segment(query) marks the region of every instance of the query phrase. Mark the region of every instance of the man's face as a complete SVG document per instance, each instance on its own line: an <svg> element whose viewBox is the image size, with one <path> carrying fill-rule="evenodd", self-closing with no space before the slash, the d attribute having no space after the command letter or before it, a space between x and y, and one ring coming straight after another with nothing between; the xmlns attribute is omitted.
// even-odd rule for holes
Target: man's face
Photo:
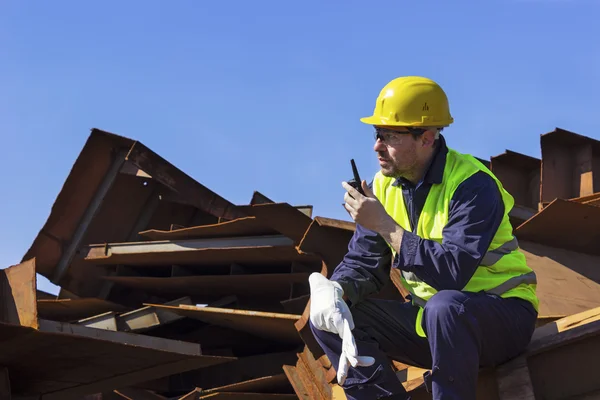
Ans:
<svg viewBox="0 0 600 400"><path fill-rule="evenodd" d="M375 127L376 141L374 147L378 158L381 171L384 176L397 178L402 177L408 178L419 168L419 153L421 146L419 145L420 137L414 138L406 129L400 128L392 130L381 127Z"/></svg>

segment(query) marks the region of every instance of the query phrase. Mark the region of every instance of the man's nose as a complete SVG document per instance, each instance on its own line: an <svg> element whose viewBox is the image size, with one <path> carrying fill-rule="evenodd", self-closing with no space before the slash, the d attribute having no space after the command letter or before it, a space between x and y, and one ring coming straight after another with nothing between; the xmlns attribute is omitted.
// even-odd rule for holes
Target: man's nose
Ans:
<svg viewBox="0 0 600 400"><path fill-rule="evenodd" d="M387 150L387 148L383 142L378 138L377 138L374 145L374 151L379 152L383 152Z"/></svg>

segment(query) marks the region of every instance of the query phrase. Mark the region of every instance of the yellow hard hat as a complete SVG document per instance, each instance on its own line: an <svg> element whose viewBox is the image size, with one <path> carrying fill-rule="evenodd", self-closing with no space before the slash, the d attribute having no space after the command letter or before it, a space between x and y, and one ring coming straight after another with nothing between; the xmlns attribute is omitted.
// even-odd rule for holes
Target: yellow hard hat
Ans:
<svg viewBox="0 0 600 400"><path fill-rule="evenodd" d="M381 91L376 101L376 105L372 116L360 119L363 123L382 126L444 127L449 125L454 121L450 113L448 100L446 94L438 84L430 79L416 76L398 77L389 82Z"/></svg>

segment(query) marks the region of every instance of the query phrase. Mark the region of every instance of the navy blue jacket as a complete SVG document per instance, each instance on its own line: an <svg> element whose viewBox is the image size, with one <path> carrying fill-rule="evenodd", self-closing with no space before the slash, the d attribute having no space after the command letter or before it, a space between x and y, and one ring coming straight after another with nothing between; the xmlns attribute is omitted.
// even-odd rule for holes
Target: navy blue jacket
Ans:
<svg viewBox="0 0 600 400"><path fill-rule="evenodd" d="M431 186L442 182L446 157L448 150L444 138L440 135L439 145L424 178L416 185L400 177L393 185L401 185L413 232L405 231L401 243L400 250L392 261L392 251L380 235L357 224L355 232L349 244L347 254L334 271L331 280L339 282L350 302L355 304L371 294L378 292L388 280L391 267L414 273L422 280L437 290L450 289L461 290L471 278L488 248L501 222L504 212L504 205L498 188L494 180L484 172L478 172L460 184L449 203L449 220L443 231L443 243L423 239L415 234L418 220Z"/></svg>

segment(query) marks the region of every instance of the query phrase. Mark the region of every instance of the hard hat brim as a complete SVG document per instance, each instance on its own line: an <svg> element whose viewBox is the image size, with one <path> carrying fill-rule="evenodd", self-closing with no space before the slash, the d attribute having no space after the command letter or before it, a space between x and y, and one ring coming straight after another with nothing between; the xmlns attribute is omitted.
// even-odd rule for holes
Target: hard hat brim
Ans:
<svg viewBox="0 0 600 400"><path fill-rule="evenodd" d="M359 120L366 124L376 126L397 126L399 127L404 126L408 127L429 126L438 126L443 127L448 126L454 122L452 118L446 121L437 122L433 123L428 121L422 122L409 122L411 123L400 121L392 121L389 119L376 116L372 115L374 116L364 117Z"/></svg>

